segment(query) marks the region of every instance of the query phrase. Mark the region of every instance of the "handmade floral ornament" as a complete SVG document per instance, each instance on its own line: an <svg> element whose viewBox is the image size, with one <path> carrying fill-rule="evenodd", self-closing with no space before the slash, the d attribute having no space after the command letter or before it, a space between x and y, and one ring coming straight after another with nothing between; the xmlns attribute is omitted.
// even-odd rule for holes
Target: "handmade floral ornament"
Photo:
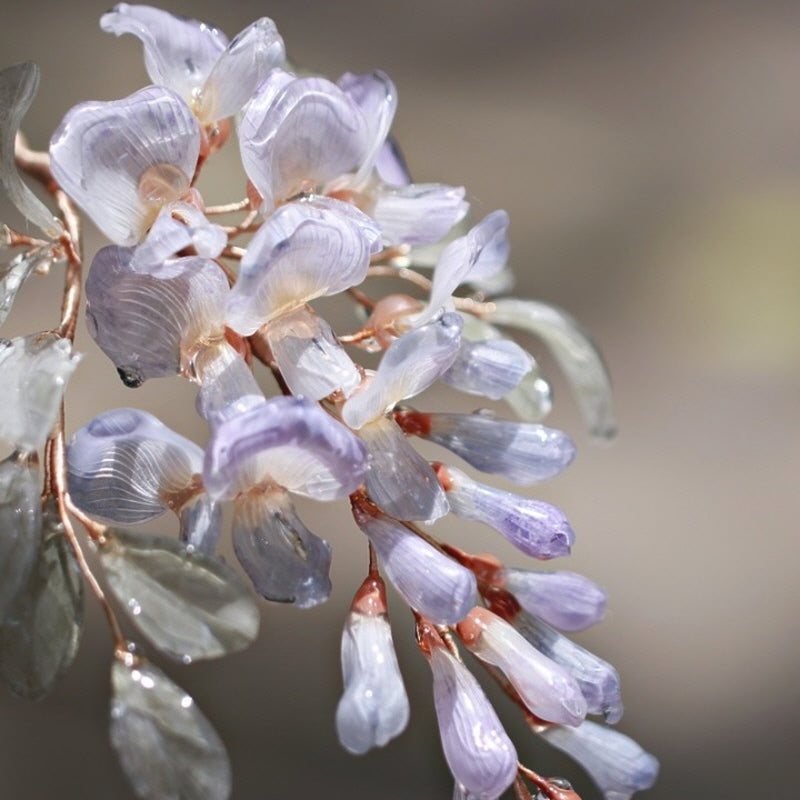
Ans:
<svg viewBox="0 0 800 800"><path fill-rule="evenodd" d="M129 33L140 39L144 47L145 66L153 83L175 90L194 111L203 124L208 125L237 113L272 69L283 64L285 59L284 45L272 20L263 17L248 26L231 41L217 28L195 20L175 16L163 10L147 6L120 3L101 17L100 25L103 30L118 36Z"/></svg>
<svg viewBox="0 0 800 800"><path fill-rule="evenodd" d="M60 185L110 240L119 245L132 246L141 241L163 207L182 199L188 191L196 168L200 146L200 129L196 119L187 105L176 93L163 87L150 86L118 101L81 103L70 110L54 133L50 143L51 169Z"/></svg>

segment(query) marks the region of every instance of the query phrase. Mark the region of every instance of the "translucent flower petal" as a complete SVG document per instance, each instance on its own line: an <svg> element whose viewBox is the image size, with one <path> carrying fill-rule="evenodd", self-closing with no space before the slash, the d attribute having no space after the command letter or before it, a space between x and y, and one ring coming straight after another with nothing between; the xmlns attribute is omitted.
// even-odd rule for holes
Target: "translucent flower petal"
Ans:
<svg viewBox="0 0 800 800"><path fill-rule="evenodd" d="M78 650L83 618L83 579L74 552L66 539L52 500L43 518L43 539L36 566L0 628L0 674L14 695L30 700L38 700L49 694L56 682L70 667Z"/></svg>
<svg viewBox="0 0 800 800"><path fill-rule="evenodd" d="M12 255L5 249L7 227L0 225L0 326L4 323L13 305L20 288L34 270L41 252L40 248L35 248Z"/></svg>
<svg viewBox="0 0 800 800"><path fill-rule="evenodd" d="M290 491L320 500L334 500L347 496L363 482L366 469L366 449L360 440L315 404L302 398L275 397L221 423L213 432L206 451L204 467L204 482L209 493L214 499L232 498L260 483L271 482Z"/></svg>
<svg viewBox="0 0 800 800"><path fill-rule="evenodd" d="M377 371L370 382L345 403L342 410L342 418L349 427L358 429L392 409L396 403L420 393L438 379L451 365L458 354L461 338L462 321L458 314L448 313L442 315L438 320L410 331L394 341L384 353Z"/></svg>
<svg viewBox="0 0 800 800"><path fill-rule="evenodd" d="M447 496L452 512L460 517L485 524L496 530L522 552L539 559L548 559L568 555L574 540L574 534L564 514L556 507L544 502L498 489L474 481L461 471L448 466L446 470L447 476Z"/></svg>
<svg viewBox="0 0 800 800"><path fill-rule="evenodd" d="M153 83L173 89L189 102L197 90L201 87L228 44L225 34L213 27L199 21L175 16L163 10L143 5L132 5L120 3L101 17L100 26L104 31L120 36L128 32L140 39L144 46L144 57L146 69Z"/></svg>
<svg viewBox="0 0 800 800"><path fill-rule="evenodd" d="M24 588L37 560L42 534L40 483L38 470L12 456L0 462L0 623L5 623L18 595Z"/></svg>
<svg viewBox="0 0 800 800"><path fill-rule="evenodd" d="M445 758L456 781L476 800L496 800L511 785L517 774L517 754L494 710L476 680L466 668L442 647L434 647L431 652L429 662L432 670L434 701Z"/></svg>
<svg viewBox="0 0 800 800"><path fill-rule="evenodd" d="M227 118L238 112L252 96L273 68L283 65L285 58L284 43L271 19L263 16L244 29L231 41L211 71L203 87L197 109L199 117L206 122Z"/></svg>
<svg viewBox="0 0 800 800"><path fill-rule="evenodd" d="M587 705L578 684L569 672L541 653L507 622L485 608L477 607L458 626L459 634L466 645L478 658L501 669L530 711L542 720L569 725L578 725L586 715Z"/></svg>
<svg viewBox="0 0 800 800"><path fill-rule="evenodd" d="M450 231L453 226L463 219L470 205L463 199L465 191L463 187L454 187L441 184L411 184L379 193L371 213L381 229L386 245L408 244L414 246L437 242Z"/></svg>
<svg viewBox="0 0 800 800"><path fill-rule="evenodd" d="M537 422L545 418L552 409L552 392L550 384L540 375L537 364L534 369L524 377L517 386L504 396L504 400L520 419L527 422Z"/></svg>
<svg viewBox="0 0 800 800"><path fill-rule="evenodd" d="M214 554L222 532L222 510L220 505L212 500L204 492L194 496L179 509L180 531L180 537L182 542L199 552L208 555Z"/></svg>
<svg viewBox="0 0 800 800"><path fill-rule="evenodd" d="M0 438L25 452L34 452L42 447L53 428L68 379L77 366L81 356L73 353L70 341L50 333L41 333L11 340L0 339L0 410Z"/></svg>
<svg viewBox="0 0 800 800"><path fill-rule="evenodd" d="M505 298L494 301L491 311L483 316L488 322L520 328L540 337L552 352L575 392L579 406L593 434L605 438L611 438L616 430L611 404L611 387L609 375L597 349L588 336L571 316L556 307L535 301L512 298Z"/></svg>
<svg viewBox="0 0 800 800"><path fill-rule="evenodd" d="M372 515L355 506L353 513L357 524L368 537L377 552L386 575L397 590L411 607L436 624L449 625L460 621L474 605L476 594L476 582L473 573L436 549L400 523L381 513Z"/></svg>
<svg viewBox="0 0 800 800"><path fill-rule="evenodd" d="M57 181L109 239L120 245L132 246L141 240L162 206L181 198L189 188L199 155L200 133L198 122L185 102L169 89L152 85L118 101L104 102L91 101L77 105L69 111L53 135L50 145L51 167Z"/></svg>
<svg viewBox="0 0 800 800"><path fill-rule="evenodd" d="M565 668L577 682L588 706L588 714L602 714L606 722L613 724L621 719L623 711L620 689L620 680L617 672L611 665L575 643L541 620L521 610L511 621L513 625L527 641L551 660Z"/></svg>
<svg viewBox="0 0 800 800"><path fill-rule="evenodd" d="M585 769L603 793L606 800L629 800L634 793L653 787L659 771L659 764L656 758L646 751L631 738L617 731L586 720L579 728L567 728L555 726L546 729L540 733L547 741L573 758Z"/></svg>
<svg viewBox="0 0 800 800"><path fill-rule="evenodd" d="M274 359L286 384L294 395L301 395L312 400L320 400L338 391L348 398L361 383L361 373L336 338L329 324L308 306L303 306L271 320L264 329Z"/></svg>
<svg viewBox="0 0 800 800"><path fill-rule="evenodd" d="M331 560L331 549L328 543L308 530L297 516L286 492L274 491L266 493L256 492L236 498L232 532L235 553L259 594L269 600L292 604L299 608L310 608L326 601L331 591L329 572Z"/></svg>
<svg viewBox="0 0 800 800"><path fill-rule="evenodd" d="M442 376L443 382L466 393L482 396L497 400L502 398L519 385L522 380L532 369L533 361L527 352L510 340L500 339L478 342L462 341L457 357L451 366Z"/></svg>
<svg viewBox="0 0 800 800"><path fill-rule="evenodd" d="M359 434L367 449L369 458L365 484L371 499L388 514L396 519L433 521L447 514L449 506L446 496L435 473L428 462L410 444L404 434L392 419L381 417L359 429Z"/></svg>
<svg viewBox="0 0 800 800"><path fill-rule="evenodd" d="M567 435L561 431L536 424L501 420L486 412L467 414L434 413L424 414L412 411L403 411L395 415L402 428L451 450L480 471L504 476L520 484L525 485L549 479L564 470L573 459L575 452L574 445Z"/></svg>
<svg viewBox="0 0 800 800"><path fill-rule="evenodd" d="M458 286L472 279L486 278L496 273L504 266L508 256L509 246L507 235L509 220L506 211L498 210L489 214L469 230L467 234L452 241L444 250L434 271L428 307L415 321L415 325L423 324L439 313L442 308L448 309L452 306L451 297Z"/></svg>
<svg viewBox="0 0 800 800"><path fill-rule="evenodd" d="M607 595L602 589L583 575L567 571L543 572L508 568L503 571L503 587L512 593L523 608L558 629L571 632L580 631L597 623L604 617Z"/></svg>
<svg viewBox="0 0 800 800"><path fill-rule="evenodd" d="M239 275L231 293L228 308L228 325L243 335L250 335L265 322L283 312L301 305L315 298L340 292L363 281L379 236L378 230L369 219L355 208L339 202L325 206L308 203L289 203L275 211L253 237L242 260Z"/></svg>
<svg viewBox="0 0 800 800"><path fill-rule="evenodd" d="M336 728L339 741L348 752L361 755L374 747L382 747L405 730L408 721L410 708L394 648L390 624L385 614L371 615L352 611L346 619L341 642L341 659L344 687L344 692L336 710Z"/></svg>
<svg viewBox="0 0 800 800"><path fill-rule="evenodd" d="M31 62L22 62L0 70L0 188L24 217L41 229L48 238L57 239L63 231L62 223L54 216L21 179L15 163L15 140L22 120L37 92L40 74L38 66Z"/></svg>
<svg viewBox="0 0 800 800"><path fill-rule="evenodd" d="M134 388L149 378L173 375L187 369L194 352L210 340L221 337L224 332L224 310L229 290L227 279L217 263L196 257L176 259L142 273L131 264L133 250L111 246L100 250L95 257L86 281L86 314L88 331L104 352L114 363L124 383Z"/></svg>
<svg viewBox="0 0 800 800"><path fill-rule="evenodd" d="M380 179L387 185L391 187L399 187L406 186L412 181L404 158L395 140L390 135L378 151L374 165Z"/></svg>
<svg viewBox="0 0 800 800"><path fill-rule="evenodd" d="M188 499L203 490L198 477L202 471L203 451L197 445L173 431L148 412L124 408L103 412L76 432L70 442L67 451L70 495L76 505L88 515L119 524L137 524L156 517L171 507L180 510L182 498Z"/></svg>
<svg viewBox="0 0 800 800"><path fill-rule="evenodd" d="M243 649L255 639L259 626L259 611L250 593L233 570L217 559L191 550L174 539L114 530L108 532L100 551L100 559L106 573L109 587L137 627L160 652L186 664L199 659L216 658Z"/></svg>
<svg viewBox="0 0 800 800"><path fill-rule="evenodd" d="M394 84L386 74L380 71L364 74L345 73L339 78L338 85L360 108L369 127L368 138L370 145L356 174L352 180L352 185L358 189L369 177L388 135L397 105L397 92Z"/></svg>
<svg viewBox="0 0 800 800"><path fill-rule="evenodd" d="M282 70L274 69L245 108L239 129L240 147L246 173L263 198L262 211L268 212L282 199L287 199L300 192L322 186L332 179L357 168L368 154L370 146L370 128L358 106L337 86L322 78L310 77L287 80Z"/></svg>
<svg viewBox="0 0 800 800"><path fill-rule="evenodd" d="M130 667L117 661L112 666L112 694L110 710L110 740L125 774L137 795L144 800L163 800L170 798L185 800L229 800L232 788L231 768L225 748L217 733L197 707L193 699L150 663L140 661Z"/></svg>

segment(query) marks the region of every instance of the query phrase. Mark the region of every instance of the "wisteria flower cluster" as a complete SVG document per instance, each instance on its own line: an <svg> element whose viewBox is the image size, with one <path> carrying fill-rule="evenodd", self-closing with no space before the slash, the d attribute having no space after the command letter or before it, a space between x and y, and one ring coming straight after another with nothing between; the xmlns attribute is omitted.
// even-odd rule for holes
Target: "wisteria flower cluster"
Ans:
<svg viewBox="0 0 800 800"><path fill-rule="evenodd" d="M258 634L260 610L254 596L309 609L329 597L332 547L299 519L294 497L348 502L370 566L343 624L341 660L344 688L334 719L340 743L360 755L402 734L411 713L388 622L386 578L411 611L419 649L429 663L443 751L455 783L454 799L493 800L511 788L517 798L573 800L578 796L564 778L546 778L524 765L472 671L483 667L518 705L533 731L580 762L608 800L624 800L655 782L657 761L613 726L622 716L619 679L613 667L566 637L601 620L607 598L595 584L574 572L512 568L489 556L469 554L439 539L434 522L449 514L488 526L535 560L567 556L575 536L564 514L552 505L480 482L475 470L527 487L561 473L575 455L569 436L540 423L550 409L550 390L532 355L512 339L515 329L539 336L565 372L590 428L599 437L613 434L608 376L596 349L569 315L544 303L503 296L511 287L507 214L499 209L470 225L463 187L413 182L390 131L398 93L385 73L345 74L337 82L291 71L274 22L260 18L230 41L219 29L147 6L120 4L100 19L104 32L138 37L152 84L119 101L82 103L68 111L44 154L30 151L18 129L39 82L34 64L17 64L0 73L0 179L4 190L40 237L3 227L0 269L0 323L29 276L63 265L66 283L60 322L51 330L0 342L0 436L14 450L0 465L0 673L15 695L39 699L72 663L80 637L84 584L103 605L113 638L110 739L134 792L141 798L228 798L232 775L223 743L189 696L148 660L140 640L164 657L186 663L224 656L247 646ZM63 395L78 360L73 344L83 291L87 329L127 386L178 375L198 385L196 408L210 431L204 448L182 437L145 410L114 408L88 421L65 442ZM208 206L198 186L204 162L236 139L245 175L239 201ZM439 412L408 404L437 382L484 400L504 401L511 414ZM335 331L314 302L334 294L348 298L355 311L351 332ZM78 208L111 240L93 257L84 281ZM232 541L241 571L216 557L224 503L232 506ZM170 511L178 517L179 538L152 536L129 529ZM101 576L93 575L74 527L77 520L98 551ZM412 445L415 437L440 445L443 460L431 463ZM23 174L40 181L53 198L54 212L22 181ZM409 294L377 292L406 281Z"/></svg>

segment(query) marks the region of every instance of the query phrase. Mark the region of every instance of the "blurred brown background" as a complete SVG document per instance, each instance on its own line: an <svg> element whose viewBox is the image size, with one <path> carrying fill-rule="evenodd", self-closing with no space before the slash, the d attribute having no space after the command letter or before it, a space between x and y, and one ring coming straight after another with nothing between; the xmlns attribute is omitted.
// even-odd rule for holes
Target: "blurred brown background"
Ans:
<svg viewBox="0 0 800 800"><path fill-rule="evenodd" d="M567 510L579 537L568 566L588 574L611 593L609 618L579 640L619 667L628 710L620 726L662 759L662 776L647 798L795 798L800 690L798 686L798 468L800 461L800 7L797 3L549 0L274 1L270 3L175 2L167 9L218 24L231 36L260 14L274 17L295 62L331 75L382 67L398 85L400 103L395 129L416 180L466 184L476 218L499 206L510 211L517 293L551 301L574 312L601 345L614 377L621 434L613 447L597 447L585 434L568 391L556 377L557 409L549 423L569 429L581 449L574 467L539 493ZM365 566L362 543L343 511L305 508L304 519L334 544L334 596L325 607L309 612L264 605L262 637L251 650L222 662L168 669L196 698L231 748L237 800L266 797L447 798L452 790L435 735L427 667L414 651L410 621L398 606L394 630L412 699L412 722L406 734L383 751L355 760L336 744L332 717L340 688L337 642L345 609ZM130 798L106 741L108 637L94 601L87 597L88 628L75 668L47 701L30 707L0 692L0 796L5 800ZM34 146L42 147L66 110L79 100L120 98L147 83L138 42L104 35L96 24L106 2L6 2L0 22L0 62L34 59L42 68L42 89L24 127ZM69 390L68 419L71 430L109 406L141 405L202 443L206 434L193 409L194 389L174 379L127 391L82 328L77 346L86 356ZM7 337L54 324L61 275L30 283L2 334ZM528 735L511 708L499 702L524 760L547 774L579 774ZM201 184L210 203L241 196L232 148ZM450 525L453 542L495 551L519 566L524 562L488 532ZM87 255L102 244L90 228ZM15 214L0 204L0 218L17 224Z"/></svg>

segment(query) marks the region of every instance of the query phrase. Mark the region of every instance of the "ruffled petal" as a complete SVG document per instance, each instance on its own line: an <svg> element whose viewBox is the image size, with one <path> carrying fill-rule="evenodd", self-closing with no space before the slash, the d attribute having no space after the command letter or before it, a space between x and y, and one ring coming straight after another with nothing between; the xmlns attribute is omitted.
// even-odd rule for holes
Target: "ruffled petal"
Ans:
<svg viewBox="0 0 800 800"><path fill-rule="evenodd" d="M57 181L109 239L117 244L131 246L140 241L162 206L178 199L188 190L196 167L200 144L200 133L198 122L185 102L171 90L151 85L120 101L81 103L69 111L53 135L50 145L51 167Z"/></svg>
<svg viewBox="0 0 800 800"><path fill-rule="evenodd" d="M140 39L144 46L144 57L146 69L153 83L173 89L189 103L206 79L228 43L227 37L218 29L196 20L178 17L160 9L148 6L120 3L101 17L100 26L104 31L120 36L128 32Z"/></svg>

